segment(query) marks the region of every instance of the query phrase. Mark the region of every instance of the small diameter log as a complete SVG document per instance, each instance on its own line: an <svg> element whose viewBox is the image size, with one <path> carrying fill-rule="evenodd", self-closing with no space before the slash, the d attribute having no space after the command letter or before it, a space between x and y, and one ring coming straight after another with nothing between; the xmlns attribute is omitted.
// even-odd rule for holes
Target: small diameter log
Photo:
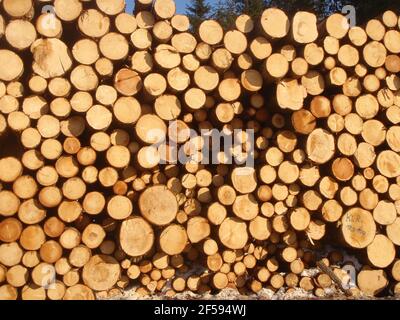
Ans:
<svg viewBox="0 0 400 320"><path fill-rule="evenodd" d="M336 158L332 164L332 171L334 175L338 180L343 181L347 181L351 179L353 177L354 173L354 166L352 162L347 158Z"/></svg>
<svg viewBox="0 0 400 320"><path fill-rule="evenodd" d="M276 79L281 79L288 73L289 69L289 63L286 57L283 55L279 53L274 53L267 58L263 67L265 68L265 74L267 78Z"/></svg>

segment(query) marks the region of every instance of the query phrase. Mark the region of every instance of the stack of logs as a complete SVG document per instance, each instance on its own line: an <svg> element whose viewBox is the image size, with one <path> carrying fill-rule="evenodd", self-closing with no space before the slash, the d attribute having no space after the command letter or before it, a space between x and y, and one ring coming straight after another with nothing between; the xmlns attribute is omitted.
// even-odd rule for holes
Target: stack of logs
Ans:
<svg viewBox="0 0 400 320"><path fill-rule="evenodd" d="M332 276L322 272L312 276L303 271L315 267L326 245L331 245L322 262L342 279L343 249L360 259L362 266L357 271L357 286L366 295L400 293L400 215L400 21L395 12L388 11L361 27L351 27L344 16L335 13L320 24L314 14L300 11L291 18L277 8L267 8L257 20L243 14L236 19L235 29L224 31L217 21L207 20L191 33L188 17L177 14L174 0L136 0L135 15L125 13L126 0L1 0L0 7L0 299L91 299L111 295L132 285L138 286L137 293L143 295L161 292L169 297L186 289L200 294L234 287L244 294L264 289L292 291L298 287L322 297L332 284ZM254 153L254 169L228 163L224 152L218 153L219 164L204 164L201 157L205 138L190 135L188 130L214 129L238 136L242 144L230 151L238 159ZM174 146L182 147L190 162L173 163ZM254 129L254 151L246 129Z"/></svg>

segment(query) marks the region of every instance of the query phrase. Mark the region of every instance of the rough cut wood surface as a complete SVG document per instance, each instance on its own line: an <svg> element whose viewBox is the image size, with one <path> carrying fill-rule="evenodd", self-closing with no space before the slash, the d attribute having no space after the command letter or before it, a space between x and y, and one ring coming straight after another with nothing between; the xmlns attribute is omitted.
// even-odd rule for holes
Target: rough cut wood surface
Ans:
<svg viewBox="0 0 400 320"><path fill-rule="evenodd" d="M356 266L358 289L345 290L347 294L384 295L400 293L400 267L398 249L400 245L400 79L400 35L398 14L390 10L361 26L351 27L345 17L336 12L319 24L315 13L299 11L292 16L277 8L267 8L257 19L245 14L238 16L232 29L226 30L215 20L202 21L197 30L192 30L188 17L176 13L174 0L136 0L134 13L125 12L126 0L2 0L0 8L0 299L34 299L67 300L105 298L134 285L139 296L162 292L166 297L188 290L201 294L232 288L245 295L266 288L277 291L283 288L288 294L299 287L321 298L345 276L343 266L349 266L343 255L345 251L358 258L362 267ZM239 143L211 154L212 164L206 162L207 150L231 139ZM212 140L198 134L205 129L215 129L225 134L224 139ZM246 167L243 162L249 154L254 157L254 166ZM302 272L318 265L320 270L313 276ZM54 5L54 13L41 11L44 5Z"/></svg>

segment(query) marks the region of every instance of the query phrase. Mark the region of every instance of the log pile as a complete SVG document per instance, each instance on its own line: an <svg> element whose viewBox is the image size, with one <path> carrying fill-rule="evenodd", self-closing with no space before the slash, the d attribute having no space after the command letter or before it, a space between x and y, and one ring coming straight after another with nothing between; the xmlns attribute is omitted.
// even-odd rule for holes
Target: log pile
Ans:
<svg viewBox="0 0 400 320"><path fill-rule="evenodd" d="M388 11L361 27L350 27L345 16L335 13L319 25L313 13L299 11L291 18L278 8L267 8L257 20L243 14L237 18L234 29L225 32L216 20L204 21L191 33L188 17L177 14L174 0L136 0L135 14L125 13L125 0L2 0L0 7L0 299L93 299L112 295L132 285L138 285L137 294L144 295L160 292L169 297L185 290L202 293L234 288L245 294L264 289L292 291L299 287L323 298L334 279L323 270L312 277L303 271L315 267L322 249L326 243L334 247L321 262L342 280L345 276L339 266L346 262L340 250L344 248L359 258L363 265L357 276L358 290L367 295L400 293L400 266L398 250L400 243L400 22L397 13ZM238 160L254 155L254 169L228 162L224 151L218 154L218 163L204 164L201 157L207 142L200 134L201 129L217 129L241 140L239 146L228 151ZM190 161L174 163L176 148L180 148ZM248 133L247 128L254 131L254 147Z"/></svg>

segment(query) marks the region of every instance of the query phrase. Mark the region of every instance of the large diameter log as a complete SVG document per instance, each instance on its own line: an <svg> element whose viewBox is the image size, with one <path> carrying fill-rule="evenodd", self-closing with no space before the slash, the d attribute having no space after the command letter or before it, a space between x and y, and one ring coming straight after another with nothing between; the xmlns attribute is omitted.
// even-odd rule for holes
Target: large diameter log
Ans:
<svg viewBox="0 0 400 320"><path fill-rule="evenodd" d="M390 150L385 150L378 155L377 162L376 161L379 172L386 177L390 178L394 178L399 176L400 174L400 156L396 153Z"/></svg>
<svg viewBox="0 0 400 320"><path fill-rule="evenodd" d="M253 219L258 215L259 211L258 205L255 198L252 194L244 194L246 195L241 195L236 198L234 203L232 209L235 215L243 220L248 221L252 220Z"/></svg>
<svg viewBox="0 0 400 320"><path fill-rule="evenodd" d="M261 24L261 28L265 35L273 39L280 39L285 37L289 33L290 27L290 22L288 17L285 12L277 8L271 8L264 10L261 16L260 22Z"/></svg>
<svg viewBox="0 0 400 320"><path fill-rule="evenodd" d="M157 16L161 19L169 19L173 17L175 13L176 9L175 1L171 0L156 0L154 3L154 10Z"/></svg>
<svg viewBox="0 0 400 320"><path fill-rule="evenodd" d="M23 230L21 222L19 220L12 218L8 218L3 220L0 224L0 239L2 242L9 243L13 242L18 241Z"/></svg>
<svg viewBox="0 0 400 320"><path fill-rule="evenodd" d="M21 0L17 1L9 0L4 0L2 5L4 9L7 14L14 18L21 18L28 15L32 10L33 8L33 1L31 0Z"/></svg>
<svg viewBox="0 0 400 320"><path fill-rule="evenodd" d="M19 246L17 242L13 242L9 243L4 243L0 245L0 263L5 266L7 267L11 267L16 265L19 264L23 256L23 251L21 247Z"/></svg>
<svg viewBox="0 0 400 320"><path fill-rule="evenodd" d="M5 81L11 81L15 80L21 76L24 70L24 66L23 62L20 57L13 52L12 51L3 49L4 50L0 50L0 80Z"/></svg>
<svg viewBox="0 0 400 320"><path fill-rule="evenodd" d="M215 45L221 42L223 38L224 33L222 28L218 22L214 20L206 20L201 23L199 27L199 35L202 41L206 43L211 45Z"/></svg>
<svg viewBox="0 0 400 320"><path fill-rule="evenodd" d="M106 14L112 16L114 16L120 13L124 10L126 5L124 0L96 0L96 4L99 9Z"/></svg>
<svg viewBox="0 0 400 320"><path fill-rule="evenodd" d="M234 188L239 192L243 194L247 194L252 192L256 189L257 185L257 181L256 172L253 168L245 167L239 167L241 168L236 168L232 171L231 176L232 183Z"/></svg>
<svg viewBox="0 0 400 320"><path fill-rule="evenodd" d="M21 162L17 159L13 157L8 157L0 159L0 181L2 181L8 183L15 181L18 177L22 175L22 172L23 168Z"/></svg>
<svg viewBox="0 0 400 320"><path fill-rule="evenodd" d="M139 207L142 214L147 220L153 224L160 226L165 226L172 222L175 218L178 211L178 204L175 196L166 186L162 185L158 185L146 189L141 195L139 199Z"/></svg>
<svg viewBox="0 0 400 320"><path fill-rule="evenodd" d="M373 266L380 268L386 268L394 261L396 253L395 251L395 247L391 240L385 236L380 234L377 234L372 242L368 245L367 250L367 255L369 260Z"/></svg>
<svg viewBox="0 0 400 320"><path fill-rule="evenodd" d="M75 20L79 17L83 9L83 5L81 1L77 0L67 1L69 0L55 0L54 3L54 10L57 16L58 17L62 20L68 22Z"/></svg>
<svg viewBox="0 0 400 320"><path fill-rule="evenodd" d="M46 211L37 201L33 199L30 199L25 201L20 205L18 212L18 217L22 222L26 224L31 225L39 223L46 218Z"/></svg>
<svg viewBox="0 0 400 320"><path fill-rule="evenodd" d="M137 136L144 142L148 144L153 144L163 142L166 136L167 128L163 120L158 117L157 115L147 114L140 117L135 127Z"/></svg>
<svg viewBox="0 0 400 320"><path fill-rule="evenodd" d="M5 284L1 286L0 287L0 299L5 301L8 300L17 300L18 296L18 289L9 284Z"/></svg>
<svg viewBox="0 0 400 320"><path fill-rule="evenodd" d="M119 236L120 243L122 248L124 252L130 256L135 257L139 257L144 255L150 251L153 246L154 242L154 233L152 227L143 219L139 217L132 217L122 222L120 231Z"/></svg>
<svg viewBox="0 0 400 320"><path fill-rule="evenodd" d="M97 43L94 41L90 39L84 39L77 41L74 45L72 49L72 53L75 60L82 64L90 65L96 62L99 58L100 57Z"/></svg>
<svg viewBox="0 0 400 320"><path fill-rule="evenodd" d="M62 76L71 69L72 65L72 60L71 55L68 48L65 43L58 39L52 38L50 39L39 39L34 42L31 47L31 51L33 55L34 63L33 61L32 67L35 73L41 76L46 79L55 77Z"/></svg>
<svg viewBox="0 0 400 320"><path fill-rule="evenodd" d="M313 114L309 111L305 109L301 109L299 110L294 112L291 117L291 121L295 131L301 134L309 134L315 129L316 125L316 119Z"/></svg>
<svg viewBox="0 0 400 320"><path fill-rule="evenodd" d="M254 239L258 240L263 241L267 240L270 236L272 231L272 229L270 221L266 218L259 216L256 217L256 218L249 222L249 232Z"/></svg>
<svg viewBox="0 0 400 320"><path fill-rule="evenodd" d="M5 32L5 37L8 43L14 48L18 50L24 50L30 47L30 46L36 39L37 34L35 28L31 22L23 20L12 20L7 26Z"/></svg>
<svg viewBox="0 0 400 320"><path fill-rule="evenodd" d="M226 33L224 37L224 45L227 50L233 54L238 55L239 55L245 52L247 48L248 44L247 39L243 33L237 30L231 30Z"/></svg>
<svg viewBox="0 0 400 320"><path fill-rule="evenodd" d="M384 270L376 269L372 269L370 270L362 270L357 276L357 284L360 289L365 295L370 296L375 296L379 294L383 290L387 287L389 281L386 274Z"/></svg>
<svg viewBox="0 0 400 320"><path fill-rule="evenodd" d="M133 209L132 207L132 203L130 199L124 196L120 195L117 195L112 198L109 201L107 205L107 211L110 217L111 216L113 219L118 220L123 220L127 218L131 215Z"/></svg>
<svg viewBox="0 0 400 320"><path fill-rule="evenodd" d="M84 285L80 284L77 284L70 287L68 287L63 298L63 300L95 300L95 296L92 290L88 287Z"/></svg>
<svg viewBox="0 0 400 320"><path fill-rule="evenodd" d="M81 32L85 35L91 38L100 38L108 32L110 28L110 18L99 11L95 9L89 9L82 14L78 20L78 27Z"/></svg>
<svg viewBox="0 0 400 320"><path fill-rule="evenodd" d="M282 78L288 73L289 69L289 63L287 59L283 54L279 53L274 53L267 58L263 67L265 68L265 74L267 78L276 79L280 79Z"/></svg>
<svg viewBox="0 0 400 320"><path fill-rule="evenodd" d="M240 219L234 218L227 218L221 225L218 232L219 238L223 245L230 249L242 249L246 244L248 240L248 236L246 223Z"/></svg>
<svg viewBox="0 0 400 320"><path fill-rule="evenodd" d="M307 141L306 150L308 157L313 161L319 164L327 163L333 156L335 152L335 142L334 138L330 133L323 129L315 129L308 137Z"/></svg>
<svg viewBox="0 0 400 320"><path fill-rule="evenodd" d="M127 41L123 35L116 33L110 32L112 33L108 33L100 39L99 45L99 49L103 56L111 60L116 61L125 59L127 57L129 50L129 46Z"/></svg>
<svg viewBox="0 0 400 320"><path fill-rule="evenodd" d="M371 41L373 42L370 42L364 47L363 52L363 56L365 61L370 67L377 68L382 66L385 62L387 54L387 50L383 44L379 42L375 41Z"/></svg>
<svg viewBox="0 0 400 320"><path fill-rule="evenodd" d="M347 17L343 16L344 15L337 13L335 13L330 16L326 19L325 26L326 30L330 36L340 39L344 38L347 34L349 30L350 26Z"/></svg>
<svg viewBox="0 0 400 320"><path fill-rule="evenodd" d="M207 238L210 234L210 227L209 223L207 219L202 217L193 217L188 221L187 226L187 231L188 239L189 239L191 243L198 243L203 240Z"/></svg>
<svg viewBox="0 0 400 320"><path fill-rule="evenodd" d="M386 233L388 237L394 244L398 246L400 242L400 232L399 234L400 228L400 218L396 218L394 222L391 224L386 226Z"/></svg>
<svg viewBox="0 0 400 320"><path fill-rule="evenodd" d="M293 19L292 26L292 34L293 38L296 42L301 44L314 42L318 36L317 23L317 19L315 14L309 12L297 11Z"/></svg>
<svg viewBox="0 0 400 320"><path fill-rule="evenodd" d="M132 96L138 93L142 89L143 85L142 79L138 73L133 70L125 68L122 68L116 73L114 81L114 85L118 92L125 96Z"/></svg>
<svg viewBox="0 0 400 320"><path fill-rule="evenodd" d="M295 79L283 79L278 83L277 90L277 99L279 106L283 109L298 110L302 108L304 103L304 99L307 97L307 93L304 87Z"/></svg>
<svg viewBox="0 0 400 320"><path fill-rule="evenodd" d="M160 236L159 241L160 247L162 251L169 255L177 255L183 252L187 244L188 238L187 233L184 227L180 225L175 224L171 224L163 230Z"/></svg>
<svg viewBox="0 0 400 320"><path fill-rule="evenodd" d="M116 284L120 277L121 272L119 262L112 257L105 255L96 255L91 257L89 261L83 268L82 277L85 284L92 289L97 291L108 290L112 288Z"/></svg>
<svg viewBox="0 0 400 320"><path fill-rule="evenodd" d="M98 77L94 70L91 66L81 65L77 65L72 71L70 75L70 79L75 88L81 91L93 91L98 87L99 81Z"/></svg>
<svg viewBox="0 0 400 320"><path fill-rule="evenodd" d="M342 220L341 230L345 243L352 247L360 249L365 248L372 243L375 237L376 229L376 225L372 215L370 212L360 208L353 208L348 211L343 215Z"/></svg>

